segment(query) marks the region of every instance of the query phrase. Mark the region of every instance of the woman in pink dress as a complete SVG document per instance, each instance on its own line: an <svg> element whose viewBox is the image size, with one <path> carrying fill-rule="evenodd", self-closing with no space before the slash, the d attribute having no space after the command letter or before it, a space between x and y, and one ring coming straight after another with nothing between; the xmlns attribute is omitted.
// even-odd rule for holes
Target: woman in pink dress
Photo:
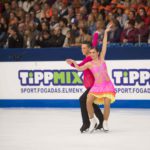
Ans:
<svg viewBox="0 0 150 150"><path fill-rule="evenodd" d="M107 68L105 62L105 58L107 47L107 34L111 29L111 24L105 31L103 40L103 44L102 49L100 53L100 55L96 48L91 49L90 52L90 56L91 56L93 60L90 62L89 62L82 66L78 66L76 62L73 59L72 62L77 70L82 71L88 68L89 69L90 69L94 76L95 80L94 84L90 90L88 95L87 102L87 107L88 113L90 120L90 126L89 131L92 132L93 132L96 126L96 121L92 104L94 103L99 104L104 104L104 118L103 127L104 131L108 131L108 124L107 122L109 117L110 111L110 103L114 102L115 100L115 93L116 95L115 89L113 85L107 72Z"/></svg>

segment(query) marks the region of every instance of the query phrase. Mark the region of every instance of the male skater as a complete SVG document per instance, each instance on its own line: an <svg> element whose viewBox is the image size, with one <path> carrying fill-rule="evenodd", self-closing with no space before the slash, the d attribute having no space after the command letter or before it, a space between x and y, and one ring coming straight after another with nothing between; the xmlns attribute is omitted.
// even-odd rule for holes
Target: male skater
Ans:
<svg viewBox="0 0 150 150"><path fill-rule="evenodd" d="M81 133L85 132L89 127L90 125L89 117L87 112L86 103L88 93L94 82L94 78L90 70L88 69L84 71L83 72L83 83L86 89L86 90L81 96L79 100L80 100L81 113L83 124L80 129ZM88 62L92 60L92 59L89 55L89 51L91 47L90 48L90 43L86 42L82 43L81 47L82 53L85 57L81 63L77 65L81 66ZM99 105L93 104L94 110L94 112L99 121L99 125L95 128L97 129L101 129L102 128L103 120L103 115L100 108L97 106ZM70 59L67 59L66 62L72 66L75 66L71 63Z"/></svg>

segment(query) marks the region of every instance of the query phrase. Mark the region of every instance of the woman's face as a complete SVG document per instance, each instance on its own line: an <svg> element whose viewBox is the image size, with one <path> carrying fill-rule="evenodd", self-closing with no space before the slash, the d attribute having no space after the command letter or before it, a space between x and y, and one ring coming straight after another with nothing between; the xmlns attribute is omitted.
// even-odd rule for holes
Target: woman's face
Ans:
<svg viewBox="0 0 150 150"><path fill-rule="evenodd" d="M122 9L120 8L118 8L117 11L118 14L122 14Z"/></svg>
<svg viewBox="0 0 150 150"><path fill-rule="evenodd" d="M47 23L42 23L42 30L47 30L48 28L49 27L45 24Z"/></svg>
<svg viewBox="0 0 150 150"><path fill-rule="evenodd" d="M30 30L26 29L28 30L25 30L25 36L29 36L30 34Z"/></svg>
<svg viewBox="0 0 150 150"><path fill-rule="evenodd" d="M44 10L48 10L49 8L49 6L46 2L44 5Z"/></svg>
<svg viewBox="0 0 150 150"><path fill-rule="evenodd" d="M139 11L139 15L142 16L144 16L145 13L143 9L140 9Z"/></svg>
<svg viewBox="0 0 150 150"><path fill-rule="evenodd" d="M90 51L90 55L93 60L97 59L98 57L98 53L95 49L91 49Z"/></svg>
<svg viewBox="0 0 150 150"><path fill-rule="evenodd" d="M96 25L97 30L100 26L100 21L97 21L96 24Z"/></svg>
<svg viewBox="0 0 150 150"><path fill-rule="evenodd" d="M89 15L88 17L88 21L94 21L94 19L93 15Z"/></svg>
<svg viewBox="0 0 150 150"><path fill-rule="evenodd" d="M133 12L131 11L129 14L129 19L133 19L135 16Z"/></svg>
<svg viewBox="0 0 150 150"><path fill-rule="evenodd" d="M10 19L12 19L16 16L15 15L12 11L10 14Z"/></svg>

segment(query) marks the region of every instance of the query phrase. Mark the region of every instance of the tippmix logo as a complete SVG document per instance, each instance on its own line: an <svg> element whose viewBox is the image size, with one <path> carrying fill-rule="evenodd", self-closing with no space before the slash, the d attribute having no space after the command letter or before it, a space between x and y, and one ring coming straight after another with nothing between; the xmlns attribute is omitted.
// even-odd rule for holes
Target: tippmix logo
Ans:
<svg viewBox="0 0 150 150"><path fill-rule="evenodd" d="M112 72L112 77L114 81L114 84L118 86L130 86L139 85L141 86L150 85L150 70L148 69L113 69Z"/></svg>
<svg viewBox="0 0 150 150"><path fill-rule="evenodd" d="M23 86L37 86L41 85L48 86L52 84L53 85L82 85L82 73L75 70L20 70L18 73L19 81L20 79L20 84Z"/></svg>

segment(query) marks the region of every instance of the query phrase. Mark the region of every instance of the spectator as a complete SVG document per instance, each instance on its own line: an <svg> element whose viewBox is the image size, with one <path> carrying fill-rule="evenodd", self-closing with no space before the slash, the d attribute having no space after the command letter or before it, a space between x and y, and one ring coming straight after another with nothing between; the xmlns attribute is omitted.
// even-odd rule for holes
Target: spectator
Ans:
<svg viewBox="0 0 150 150"><path fill-rule="evenodd" d="M149 30L148 26L146 25L145 24L144 20L140 18L138 18L135 23L135 27L137 28L138 32L138 40L139 44L141 42L146 42L147 43L148 42Z"/></svg>
<svg viewBox="0 0 150 150"><path fill-rule="evenodd" d="M88 30L88 34L93 37L93 41L89 42L97 41L96 45L101 43L101 39L103 36L103 31L107 24L108 24L113 20L118 20L121 26L124 30L122 32L126 30L129 31L125 34L131 34L131 32L128 28L128 21L130 20L134 21L140 18L144 21L145 26L149 28L150 22L150 8L149 10L150 2L147 0L97 0L71 0L73 1L67 0L38 0L40 1L34 0L3 0L1 2L3 9L1 9L0 20L4 29L5 36L1 39L7 39L8 26L16 26L20 30L20 26L24 24L24 29L21 29L22 36L26 36L24 35L24 31L28 30L27 35L31 36L29 41L31 42L29 47L35 47L35 36L43 34L41 28L46 28L43 30L48 30L52 37L53 33L57 31L53 30L60 26L61 31L64 35L68 34L73 34L76 40L80 33L80 37L81 35L82 29L87 28ZM114 42L122 41L122 37L124 33L121 33L122 36L119 37L120 28L115 28L114 32L108 35L109 41ZM96 33L98 33L97 25L96 25L99 20L103 24L104 24L96 39L95 40ZM139 30L138 27L142 25L136 21L136 29L134 28L135 31ZM128 37L129 42L133 42L133 29L132 31L132 37ZM133 43L138 42L138 36L137 36ZM44 21L47 25L43 24Z"/></svg>
<svg viewBox="0 0 150 150"><path fill-rule="evenodd" d="M26 12L29 12L34 5L35 2L31 0L27 0L25 1L20 0L19 2L21 3L19 3L21 8Z"/></svg>
<svg viewBox="0 0 150 150"><path fill-rule="evenodd" d="M30 22L28 27L27 30L28 28L31 33L30 36L30 47L33 48L35 47L36 41L36 37L41 33L37 30L36 25L33 21L31 22Z"/></svg>
<svg viewBox="0 0 150 150"><path fill-rule="evenodd" d="M108 34L108 41L112 43L116 43L120 42L120 38L122 29L121 28L118 20L114 19L109 23L113 25L112 26L111 30Z"/></svg>
<svg viewBox="0 0 150 150"><path fill-rule="evenodd" d="M79 36L79 30L78 25L76 21L77 20L72 19L70 27L71 29L71 31L75 38Z"/></svg>
<svg viewBox="0 0 150 150"><path fill-rule="evenodd" d="M18 23L18 33L22 36L24 36L25 26L25 24L24 23L20 23L19 25Z"/></svg>
<svg viewBox="0 0 150 150"><path fill-rule="evenodd" d="M87 10L85 6L81 6L83 7L80 7L79 12L83 17L84 20L87 20L88 16L87 14Z"/></svg>
<svg viewBox="0 0 150 150"><path fill-rule="evenodd" d="M62 34L61 31L60 27L55 27L54 30L54 32L52 36L51 37L51 46L54 47L62 47L64 43L65 37L66 36Z"/></svg>
<svg viewBox="0 0 150 150"><path fill-rule="evenodd" d="M0 22L3 26L3 27L4 30L2 31L7 32L8 26L6 19L3 17L0 18Z"/></svg>
<svg viewBox="0 0 150 150"><path fill-rule="evenodd" d="M39 28L40 24L40 20L36 17L36 13L33 9L32 11L29 11L31 12L26 14L29 14L30 18L29 16L29 21L30 22L26 21L27 24L31 22L34 22L37 28Z"/></svg>
<svg viewBox="0 0 150 150"><path fill-rule="evenodd" d="M36 15L35 15L41 22L42 12L40 6L37 2L36 2L33 7L34 10Z"/></svg>
<svg viewBox="0 0 150 150"><path fill-rule="evenodd" d="M58 10L56 8L52 8L52 14L54 15L52 15L49 25L50 23L50 29L52 29L59 25L59 19L58 15L59 17Z"/></svg>
<svg viewBox="0 0 150 150"><path fill-rule="evenodd" d="M70 47L75 45L75 39L74 35L73 35L71 30L68 30L66 36L63 46L64 47Z"/></svg>
<svg viewBox="0 0 150 150"><path fill-rule="evenodd" d="M24 33L24 48L31 48L31 31L28 29L26 29Z"/></svg>
<svg viewBox="0 0 150 150"><path fill-rule="evenodd" d="M6 35L3 24L1 22L0 25L0 48L3 48L3 46L5 42L5 37Z"/></svg>
<svg viewBox="0 0 150 150"><path fill-rule="evenodd" d="M26 13L25 16L24 22L26 27L28 27L31 21L32 23L33 21L33 17L32 19L30 13Z"/></svg>
<svg viewBox="0 0 150 150"><path fill-rule="evenodd" d="M83 28L81 29L86 28L87 28L87 22L83 20L80 20L78 23L78 28L80 29Z"/></svg>
<svg viewBox="0 0 150 150"><path fill-rule="evenodd" d="M135 30L134 23L136 23L132 20L129 20L127 28L123 30L121 37L121 42L126 43L136 43L138 41L137 36L138 36L138 32L136 28Z"/></svg>
<svg viewBox="0 0 150 150"><path fill-rule="evenodd" d="M87 22L88 29L88 33L91 35L93 35L93 34L96 30L96 22L95 24L96 20L96 18L92 15L94 14L89 14Z"/></svg>
<svg viewBox="0 0 150 150"><path fill-rule="evenodd" d="M116 18L119 22L121 27L123 28L125 24L125 23L128 19L127 15L124 13L124 8L123 10L122 5L119 5L116 13Z"/></svg>
<svg viewBox="0 0 150 150"><path fill-rule="evenodd" d="M10 11L9 21L9 25L13 25L17 26L17 25L19 21L15 13L12 11L11 13Z"/></svg>
<svg viewBox="0 0 150 150"><path fill-rule="evenodd" d="M5 2L4 5L3 17L8 21L9 19L9 15L11 10L10 5L10 3L9 2Z"/></svg>
<svg viewBox="0 0 150 150"><path fill-rule="evenodd" d="M36 40L36 46L38 46L42 48L46 48L51 47L51 42L50 35L48 30L44 30L40 36L38 36L38 38Z"/></svg>
<svg viewBox="0 0 150 150"><path fill-rule="evenodd" d="M115 13L117 10L117 0L112 0L110 4L110 8L112 13Z"/></svg>
<svg viewBox="0 0 150 150"><path fill-rule="evenodd" d="M1 1L0 3L0 14L1 14L3 10L3 5Z"/></svg>
<svg viewBox="0 0 150 150"><path fill-rule="evenodd" d="M150 24L150 16L147 16L147 13L144 8L140 8L139 10L138 17L142 18L145 23L145 24L149 26Z"/></svg>
<svg viewBox="0 0 150 150"><path fill-rule="evenodd" d="M78 13L76 13L76 22L79 23L79 22L84 20L82 14Z"/></svg>
<svg viewBox="0 0 150 150"><path fill-rule="evenodd" d="M136 12L132 10L133 11L129 11L128 20L132 20L135 21L136 17Z"/></svg>
<svg viewBox="0 0 150 150"><path fill-rule="evenodd" d="M18 11L16 15L18 19L19 24L20 23L24 23L25 17L25 12L22 8L18 8Z"/></svg>
<svg viewBox="0 0 150 150"><path fill-rule="evenodd" d="M68 14L63 17L66 18L68 21L69 26L71 24L71 20L75 18L75 15L73 7L70 6L68 9Z"/></svg>
<svg viewBox="0 0 150 150"><path fill-rule="evenodd" d="M106 24L107 24L113 20L115 19L115 14L111 12L108 12L108 13L105 20Z"/></svg>
<svg viewBox="0 0 150 150"><path fill-rule="evenodd" d="M75 46L82 46L80 45L84 42L91 42L92 38L87 32L87 28L80 28L79 32L79 36L75 39Z"/></svg>
<svg viewBox="0 0 150 150"><path fill-rule="evenodd" d="M41 32L45 31L49 31L49 26L48 22L43 21L42 23L41 21Z"/></svg>
<svg viewBox="0 0 150 150"><path fill-rule="evenodd" d="M99 16L98 6L97 5L93 5L92 7L91 14L94 14L92 15L96 18L100 17Z"/></svg>
<svg viewBox="0 0 150 150"><path fill-rule="evenodd" d="M51 20L50 19L52 15L52 8L47 1L46 3L44 3L43 9L41 14L41 18L45 19L44 18L47 20Z"/></svg>
<svg viewBox="0 0 150 150"><path fill-rule="evenodd" d="M104 34L104 27L105 25L103 21L101 20L100 20L96 22L96 30L93 35L92 44L93 47L97 47L98 45L102 43L103 38Z"/></svg>
<svg viewBox="0 0 150 150"><path fill-rule="evenodd" d="M68 7L68 1L66 0L62 0L62 4L61 2L60 7L61 7L59 12L60 18L65 17L63 16L67 15Z"/></svg>
<svg viewBox="0 0 150 150"><path fill-rule="evenodd" d="M17 14L19 6L18 8L18 4L16 0L12 0L11 3L11 11L12 11L16 14Z"/></svg>
<svg viewBox="0 0 150 150"><path fill-rule="evenodd" d="M23 37L19 34L16 26L10 26L9 29L9 35L7 40L8 42L8 48L23 48L23 44L24 46L23 41Z"/></svg>
<svg viewBox="0 0 150 150"><path fill-rule="evenodd" d="M66 18L61 18L59 22L59 25L61 29L63 35L66 35L69 30L69 28L67 26L68 22Z"/></svg>

